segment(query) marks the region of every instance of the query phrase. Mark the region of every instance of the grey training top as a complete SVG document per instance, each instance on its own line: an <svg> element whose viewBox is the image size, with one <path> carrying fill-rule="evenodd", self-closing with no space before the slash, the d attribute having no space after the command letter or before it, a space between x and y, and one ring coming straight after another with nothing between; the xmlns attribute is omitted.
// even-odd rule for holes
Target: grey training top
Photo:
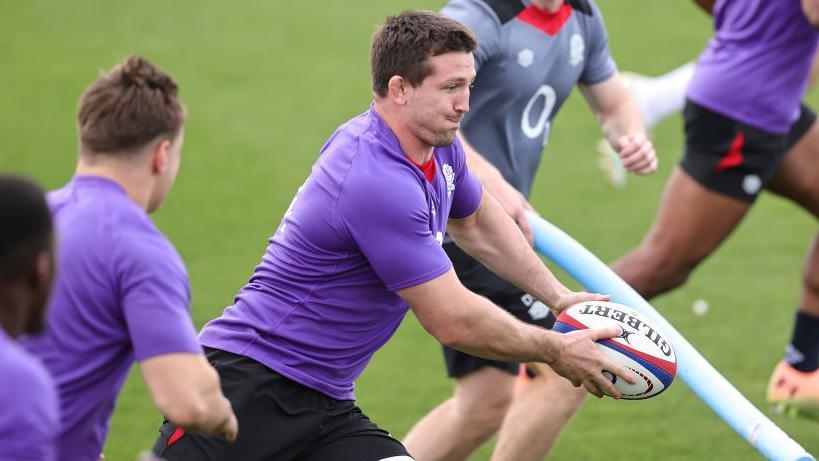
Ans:
<svg viewBox="0 0 819 461"><path fill-rule="evenodd" d="M530 0L451 0L442 11L444 15L460 21L470 28L478 37L478 49L474 52L477 76L470 100L470 111L460 127L466 139L492 164L499 169L505 180L528 197L555 116L576 83L592 84L604 81L615 74L616 66L610 55L607 36L601 13L590 0L567 0L557 12L549 13L532 4ZM457 248L448 238L444 246L461 281L467 288L487 296L519 291Z"/></svg>
<svg viewBox="0 0 819 461"><path fill-rule="evenodd" d="M474 53L477 76L470 100L470 112L462 123L462 131L466 139L491 163L498 168L506 180L528 197L544 146L548 141L552 120L577 83L594 84L610 78L617 70L610 55L607 36L601 13L592 1L566 1L558 11L551 13L531 4L531 0L452 0L441 10L444 15L462 22L474 32L478 39L478 48Z"/></svg>

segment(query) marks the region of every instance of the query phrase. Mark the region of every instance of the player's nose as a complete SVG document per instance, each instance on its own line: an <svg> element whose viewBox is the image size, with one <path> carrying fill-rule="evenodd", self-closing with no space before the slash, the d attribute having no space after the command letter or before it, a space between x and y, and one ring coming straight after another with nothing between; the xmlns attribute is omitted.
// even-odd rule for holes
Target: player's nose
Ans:
<svg viewBox="0 0 819 461"><path fill-rule="evenodd" d="M454 108L457 112L465 114L469 112L469 90L463 92L455 101Z"/></svg>

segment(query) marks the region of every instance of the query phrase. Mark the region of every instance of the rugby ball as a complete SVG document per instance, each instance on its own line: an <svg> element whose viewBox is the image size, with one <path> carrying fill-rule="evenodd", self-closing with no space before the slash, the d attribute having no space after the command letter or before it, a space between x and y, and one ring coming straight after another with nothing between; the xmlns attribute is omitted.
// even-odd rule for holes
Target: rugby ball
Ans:
<svg viewBox="0 0 819 461"><path fill-rule="evenodd" d="M576 304L562 311L554 324L554 330L563 333L579 330L607 327L615 325L621 327L623 331L621 335L611 339L597 341L598 348L613 361L624 365L637 375L639 381L633 385L605 370L604 373L621 393L621 399L636 400L645 399L658 395L670 386L676 374L676 357L673 346L665 334L649 319L628 307L612 302L593 301Z"/></svg>

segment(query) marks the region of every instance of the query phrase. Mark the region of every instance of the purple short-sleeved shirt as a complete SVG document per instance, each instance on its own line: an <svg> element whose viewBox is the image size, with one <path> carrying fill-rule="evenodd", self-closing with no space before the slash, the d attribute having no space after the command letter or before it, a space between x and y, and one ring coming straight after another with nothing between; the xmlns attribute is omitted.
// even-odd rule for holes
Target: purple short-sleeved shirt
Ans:
<svg viewBox="0 0 819 461"><path fill-rule="evenodd" d="M58 269L45 334L23 339L24 346L41 359L56 381L60 399L62 417L58 459L62 461L96 461L101 452L116 398L132 364L154 356L171 353L201 353L189 312L190 291L186 271L180 257L166 237L158 231L146 213L133 202L116 182L96 176L77 176L63 188L49 193L48 200L56 225Z"/></svg>
<svg viewBox="0 0 819 461"><path fill-rule="evenodd" d="M0 327L0 461L52 461L56 459L56 444L59 431L59 406L54 382L40 362L8 337Z"/></svg>
<svg viewBox="0 0 819 461"><path fill-rule="evenodd" d="M433 150L436 173L431 183L405 155L393 133L372 107L340 127L325 144L308 180L299 190L248 284L237 295L233 306L226 308L222 316L206 325L199 337L204 345L249 357L291 379L336 399L353 399L354 380L359 376L374 353L394 334L409 308L395 292L434 279L452 267L441 245L448 217L463 218L475 212L481 203L481 185L466 168L465 155L459 142Z"/></svg>
<svg viewBox="0 0 819 461"><path fill-rule="evenodd" d="M787 133L792 123L798 118L800 101L806 89L811 62L815 52L819 35L804 15L799 0L718 0L714 9L714 35L698 61L695 73L688 89L688 98L698 104L735 120L768 132L779 134Z"/></svg>

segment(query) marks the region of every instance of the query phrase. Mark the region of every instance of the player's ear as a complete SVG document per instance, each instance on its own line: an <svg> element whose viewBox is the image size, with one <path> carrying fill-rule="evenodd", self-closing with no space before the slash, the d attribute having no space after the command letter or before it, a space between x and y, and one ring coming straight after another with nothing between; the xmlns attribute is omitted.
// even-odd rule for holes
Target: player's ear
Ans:
<svg viewBox="0 0 819 461"><path fill-rule="evenodd" d="M54 274L55 269L54 256L51 249L41 251L36 257L31 279L34 286L39 290L47 292L50 289Z"/></svg>
<svg viewBox="0 0 819 461"><path fill-rule="evenodd" d="M407 92L409 84L405 78L395 75L390 78L387 87L387 96L397 104L402 105L407 103Z"/></svg>
<svg viewBox="0 0 819 461"><path fill-rule="evenodd" d="M156 144L151 150L150 154L151 158L151 164L152 172L158 174L164 173L167 168L169 163L168 159L172 142L167 139L163 139Z"/></svg>

